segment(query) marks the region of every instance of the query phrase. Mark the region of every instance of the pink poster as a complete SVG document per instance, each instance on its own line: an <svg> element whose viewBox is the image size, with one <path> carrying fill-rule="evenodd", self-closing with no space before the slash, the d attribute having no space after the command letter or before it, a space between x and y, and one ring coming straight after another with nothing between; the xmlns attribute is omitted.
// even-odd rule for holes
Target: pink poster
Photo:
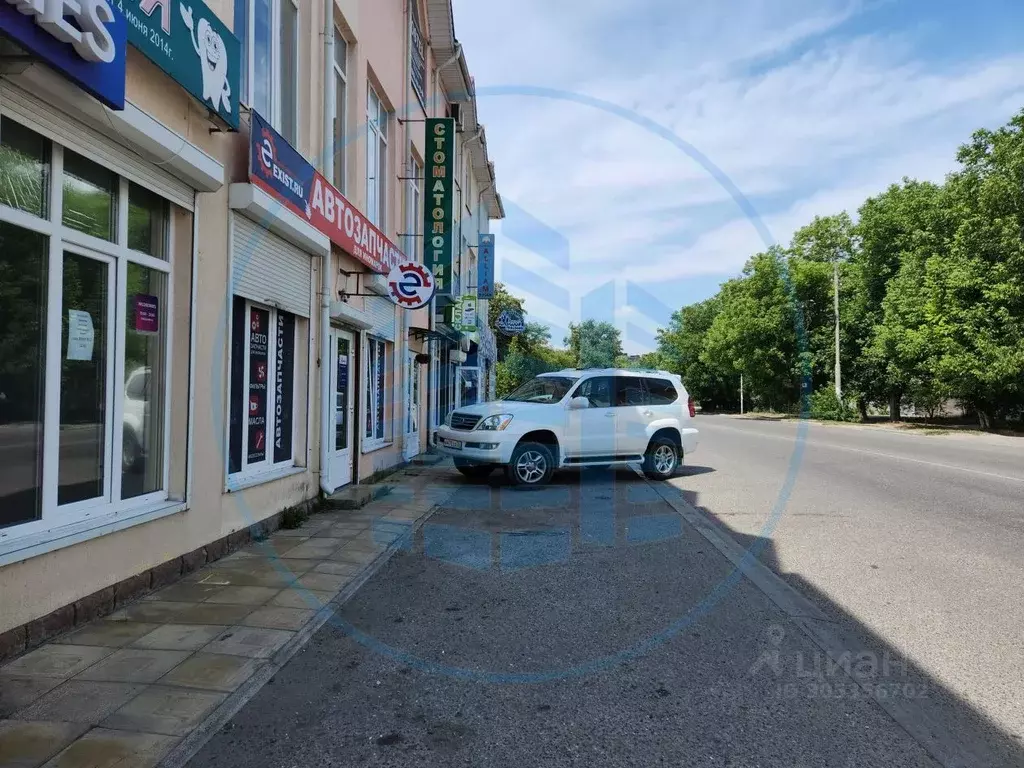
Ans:
<svg viewBox="0 0 1024 768"><path fill-rule="evenodd" d="M134 316L135 320L134 331L141 333L158 333L158 321L159 313L157 296L137 294L134 300Z"/></svg>

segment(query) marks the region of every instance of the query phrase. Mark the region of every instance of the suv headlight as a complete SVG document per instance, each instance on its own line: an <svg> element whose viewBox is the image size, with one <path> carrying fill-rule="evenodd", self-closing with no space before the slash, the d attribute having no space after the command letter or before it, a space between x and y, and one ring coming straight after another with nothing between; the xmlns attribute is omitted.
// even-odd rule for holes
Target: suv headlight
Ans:
<svg viewBox="0 0 1024 768"><path fill-rule="evenodd" d="M476 429L484 431L502 431L510 424L513 419L512 414L498 414L487 417L480 422Z"/></svg>

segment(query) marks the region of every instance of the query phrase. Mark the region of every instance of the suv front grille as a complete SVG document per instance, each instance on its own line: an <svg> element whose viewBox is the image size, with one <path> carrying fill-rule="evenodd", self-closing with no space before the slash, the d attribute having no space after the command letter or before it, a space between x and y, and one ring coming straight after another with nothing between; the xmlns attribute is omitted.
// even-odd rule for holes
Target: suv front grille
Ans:
<svg viewBox="0 0 1024 768"><path fill-rule="evenodd" d="M455 412L451 418L451 428L455 430L464 431L472 431L481 420L480 416L469 414Z"/></svg>

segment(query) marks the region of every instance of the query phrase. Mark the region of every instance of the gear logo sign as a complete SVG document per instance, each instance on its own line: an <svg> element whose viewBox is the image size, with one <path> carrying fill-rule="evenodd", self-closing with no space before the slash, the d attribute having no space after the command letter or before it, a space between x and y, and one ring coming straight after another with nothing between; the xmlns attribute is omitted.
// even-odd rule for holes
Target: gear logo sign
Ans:
<svg viewBox="0 0 1024 768"><path fill-rule="evenodd" d="M429 304L435 292L435 281L428 271L420 264L413 262L404 262L397 265L388 273L388 288L391 299L396 304L407 309L418 309Z"/></svg>

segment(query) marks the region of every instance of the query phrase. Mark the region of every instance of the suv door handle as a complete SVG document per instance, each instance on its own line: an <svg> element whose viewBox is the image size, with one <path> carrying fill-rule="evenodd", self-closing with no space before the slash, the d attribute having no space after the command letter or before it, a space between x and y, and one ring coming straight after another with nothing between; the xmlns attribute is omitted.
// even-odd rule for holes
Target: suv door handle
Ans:
<svg viewBox="0 0 1024 768"><path fill-rule="evenodd" d="M642 411L642 415L649 417L653 416L655 414L650 409L646 409Z"/></svg>
<svg viewBox="0 0 1024 768"><path fill-rule="evenodd" d="M615 415L614 411L610 410L605 413L605 417L608 418L613 418Z"/></svg>

